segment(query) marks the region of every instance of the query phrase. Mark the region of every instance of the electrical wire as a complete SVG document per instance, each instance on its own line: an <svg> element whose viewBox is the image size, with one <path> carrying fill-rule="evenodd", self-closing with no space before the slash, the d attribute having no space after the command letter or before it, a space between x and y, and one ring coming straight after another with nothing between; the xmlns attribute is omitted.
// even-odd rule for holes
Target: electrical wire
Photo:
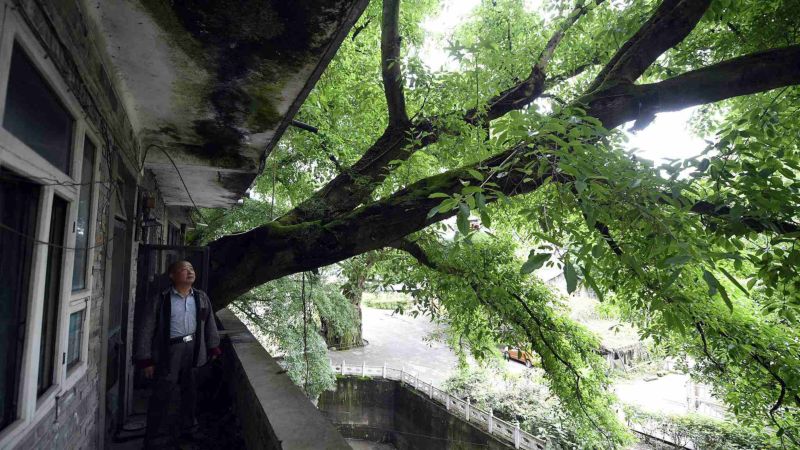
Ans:
<svg viewBox="0 0 800 450"><path fill-rule="evenodd" d="M44 181L44 183L33 183L40 187L51 186L75 187L98 184L103 185L109 185L115 183L114 181L95 181L80 183L65 181L61 182L53 178L43 177L35 177L27 175L21 176L9 176L0 174L0 180L9 181L21 181L25 181L29 180Z"/></svg>
<svg viewBox="0 0 800 450"><path fill-rule="evenodd" d="M195 202L186 184L178 167L173 159L166 150L166 149L161 146L157 144L151 144L146 148L146 152L152 147L158 148L168 159L171 163L175 170L186 192L189 199L194 207L195 210L205 223L207 221L205 217Z"/></svg>
<svg viewBox="0 0 800 450"><path fill-rule="evenodd" d="M2 229L15 234L32 241L37 244L46 245L50 247L73 251L78 250L87 250L96 248L101 247L112 241L114 239L113 237L106 240L99 244L93 246L77 248L78 247L71 247L54 244L49 242L40 240L28 234L19 231L5 224L0 223L0 229Z"/></svg>
<svg viewBox="0 0 800 450"><path fill-rule="evenodd" d="M309 358L308 354L307 343L308 321L307 316L307 311L308 311L306 298L305 287L306 272L302 272L302 277L301 294L303 306L303 351L306 369L306 372L304 380L304 390L308 395L308 386L310 374Z"/></svg>
<svg viewBox="0 0 800 450"><path fill-rule="evenodd" d="M31 241L36 244L45 245L49 247L73 251L82 250L86 251L106 246L108 243L113 241L114 237L109 238L98 244L85 247L72 247L60 245L38 239L34 236L16 229L10 226L0 222L0 229L7 231ZM98 183L106 184L110 185L104 204L98 208L97 216L91 219L96 222L98 217L104 217L105 213L111 202L111 199L118 188L118 182L114 181L94 181L83 183L75 183L71 185L80 186ZM49 178L37 177L31 177L23 175L18 177L0 176L1 179L5 179L11 181L23 181L33 179L46 180L50 180ZM102 153L107 164L110 168L111 155L106 146ZM61 183L38 185L36 186L61 185L65 185Z"/></svg>

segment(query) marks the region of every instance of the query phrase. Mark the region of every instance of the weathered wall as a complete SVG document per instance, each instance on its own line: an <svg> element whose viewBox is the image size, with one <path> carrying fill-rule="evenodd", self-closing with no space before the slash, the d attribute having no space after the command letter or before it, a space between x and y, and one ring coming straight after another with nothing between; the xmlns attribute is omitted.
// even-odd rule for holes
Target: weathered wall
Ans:
<svg viewBox="0 0 800 450"><path fill-rule="evenodd" d="M479 448L496 449L508 449L509 447L478 428L451 414L438 404L393 380L379 380L350 377L339 377L335 391L324 392L319 399L319 409L324 412L346 437L382 442L390 442L400 450L436 450L443 449L454 450Z"/></svg>

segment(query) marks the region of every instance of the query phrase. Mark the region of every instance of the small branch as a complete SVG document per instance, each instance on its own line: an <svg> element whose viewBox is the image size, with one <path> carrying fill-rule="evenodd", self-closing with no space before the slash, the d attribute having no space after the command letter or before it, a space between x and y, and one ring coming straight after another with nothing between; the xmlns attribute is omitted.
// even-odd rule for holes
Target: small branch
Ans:
<svg viewBox="0 0 800 450"><path fill-rule="evenodd" d="M555 334L558 330L546 326L521 296L513 292L506 291L523 309L536 326L536 334L531 328L519 315L513 314L508 318L521 328L531 343L541 342L554 358L564 366L571 374L574 379L575 387L575 395L582 412L597 431L610 441L610 437L589 412L586 407L581 384L583 377L574 365L559 353L544 333L544 329ZM462 277L466 275L452 266L434 263L426 252L418 244L407 239L401 239L391 245L392 247L406 252L423 265L438 272ZM479 302L485 307L502 317L508 316L499 309L495 303L485 298L481 293L481 286L472 280L469 285Z"/></svg>
<svg viewBox="0 0 800 450"><path fill-rule="evenodd" d="M532 71L544 71L547 67L555 52L558 46L561 42L567 31L577 20L588 12L588 8L585 3L585 0L580 0L564 21L560 25L558 29L550 38L543 49L540 53L536 63ZM604 0L595 0L595 4L600 5Z"/></svg>
<svg viewBox="0 0 800 450"><path fill-rule="evenodd" d="M339 173L342 173L344 169L342 167L340 163L333 153L329 151L325 141L324 136L321 135L321 147L328 157L328 158L334 165ZM291 123L292 126L317 134L319 133L319 129L313 126L297 120L292 120Z"/></svg>
<svg viewBox="0 0 800 450"><path fill-rule="evenodd" d="M291 125L297 128L314 133L318 133L318 128L300 121L296 120L292 120Z"/></svg>
<svg viewBox="0 0 800 450"><path fill-rule="evenodd" d="M546 88L548 88L567 80L575 77L581 74L590 68L600 63L596 60L592 60L592 61L582 64L567 72L550 77L546 81Z"/></svg>
<svg viewBox="0 0 800 450"><path fill-rule="evenodd" d="M711 355L709 351L706 337L705 332L700 322L695 322L695 327L699 334L701 338L703 348L703 352L707 358L711 361L720 372L724 373L725 371L724 366L719 362Z"/></svg>
<svg viewBox="0 0 800 450"><path fill-rule="evenodd" d="M353 33L351 37L351 41L355 41L356 37L365 29L368 27L371 22L372 18L370 17L361 25L355 27Z"/></svg>
<svg viewBox="0 0 800 450"><path fill-rule="evenodd" d="M520 109L529 104L541 95L545 87L545 72L556 50L570 27L589 11L584 1L580 1L550 38L536 60L528 77L520 82L498 94L488 101L483 110L476 108L468 110L464 116L464 120L468 123L475 125L483 121L491 121L504 115L510 111ZM605 0L595 0L596 5Z"/></svg>
<svg viewBox="0 0 800 450"><path fill-rule="evenodd" d="M400 0L383 0L383 16L381 26L381 61L384 91L387 102L390 126L405 127L409 122L406 109L400 60L400 49L401 39L399 35L399 8Z"/></svg>

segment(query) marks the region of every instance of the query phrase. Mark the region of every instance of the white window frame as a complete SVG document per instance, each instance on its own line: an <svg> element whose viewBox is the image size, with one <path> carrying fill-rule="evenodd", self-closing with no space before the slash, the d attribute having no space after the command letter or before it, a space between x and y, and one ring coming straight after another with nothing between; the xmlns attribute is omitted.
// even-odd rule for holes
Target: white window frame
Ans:
<svg viewBox="0 0 800 450"><path fill-rule="evenodd" d="M15 8L5 8L0 31L0 166L7 168L32 181L50 184L41 187L36 229L34 238L45 243L49 240L52 205L54 194L69 202L64 241L67 248L62 254L60 303L57 308L53 385L37 399L38 363L39 359L47 253L47 245L38 243L34 245L26 311L26 323L19 382L17 419L0 432L0 448L13 447L55 407L59 398L86 374L87 369L91 295L94 287L93 270L95 253L91 247L87 254L87 288L73 293L71 289L75 239L74 223L77 217L79 198L79 187L72 184L80 182L84 138L89 138L96 146L94 180L98 181L100 160L103 153L102 142L86 120L79 103L71 93L58 71ZM70 174L65 174L2 127L12 51L16 42L21 47L71 115L74 121ZM69 314L85 308L80 362L67 373L65 357L67 351ZM96 182L91 192L89 246L94 248L97 223L99 187ZM63 182L67 185L51 185Z"/></svg>
<svg viewBox="0 0 800 450"><path fill-rule="evenodd" d="M95 152L91 179L95 182L90 186L91 192L90 196L89 217L89 232L87 238L88 245L86 271L85 275L86 287L75 291L71 291L70 298L71 302L77 300L90 297L94 284L93 264L95 253L97 246L95 242L96 236L96 228L100 190L99 186L100 166L100 162L103 154L101 141L93 131L89 128L88 124L84 124L84 129L83 138L80 143L80 155L83 156L85 142L87 139L91 141L95 148ZM80 179L79 183L85 183L89 181ZM71 286L72 273L70 273L70 284ZM81 158L81 165L84 159ZM74 261L74 251L73 254L73 263Z"/></svg>

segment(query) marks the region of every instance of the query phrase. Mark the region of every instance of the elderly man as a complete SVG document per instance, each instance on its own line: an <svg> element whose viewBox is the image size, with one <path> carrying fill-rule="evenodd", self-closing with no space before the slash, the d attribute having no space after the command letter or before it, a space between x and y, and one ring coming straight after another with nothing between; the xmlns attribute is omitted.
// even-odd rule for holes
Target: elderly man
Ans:
<svg viewBox="0 0 800 450"><path fill-rule="evenodd" d="M168 272L172 285L147 304L137 326L138 337L136 352L137 365L143 369L145 378L155 378L154 389L148 406L145 448L151 448L157 445L158 433L166 415L173 392L180 386L180 410L182 437L195 440L201 438L195 416L196 391L195 380L195 368L204 365L209 359L213 360L220 354L218 333L210 301L205 292L193 288L195 274L193 266L187 261L179 261L170 265Z"/></svg>

